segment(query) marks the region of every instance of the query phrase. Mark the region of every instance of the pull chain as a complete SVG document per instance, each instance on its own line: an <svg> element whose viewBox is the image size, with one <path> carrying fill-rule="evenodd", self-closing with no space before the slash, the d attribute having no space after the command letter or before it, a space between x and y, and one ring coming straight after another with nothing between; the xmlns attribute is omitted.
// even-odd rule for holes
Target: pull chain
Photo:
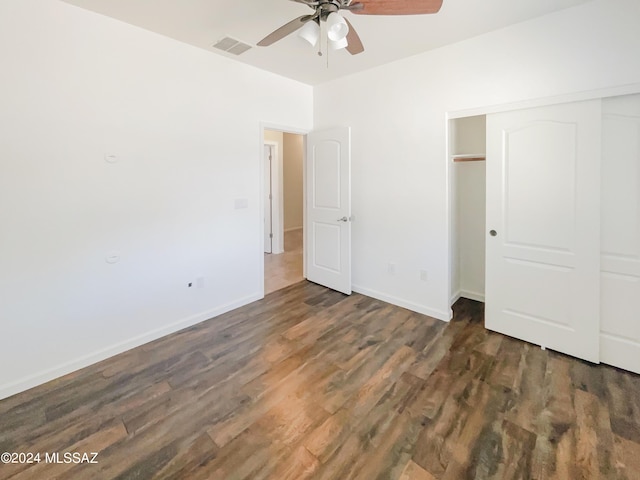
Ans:
<svg viewBox="0 0 640 480"><path fill-rule="evenodd" d="M318 56L322 56L322 50L323 34L323 30L321 18L319 18L319 34L318 49L318 53L317 51Z"/></svg>
<svg viewBox="0 0 640 480"><path fill-rule="evenodd" d="M330 48L328 36L327 34L326 45L325 47L326 51L326 68L329 69L329 59L330 53L329 55Z"/></svg>

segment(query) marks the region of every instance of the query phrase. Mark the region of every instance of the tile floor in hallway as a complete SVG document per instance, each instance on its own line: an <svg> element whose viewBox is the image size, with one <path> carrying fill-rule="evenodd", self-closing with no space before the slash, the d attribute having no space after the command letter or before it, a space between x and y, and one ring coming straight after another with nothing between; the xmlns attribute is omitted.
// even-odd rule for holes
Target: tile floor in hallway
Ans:
<svg viewBox="0 0 640 480"><path fill-rule="evenodd" d="M265 260L265 295L283 288L303 280L303 229L297 229L285 233L284 249L284 253L278 254L264 254Z"/></svg>

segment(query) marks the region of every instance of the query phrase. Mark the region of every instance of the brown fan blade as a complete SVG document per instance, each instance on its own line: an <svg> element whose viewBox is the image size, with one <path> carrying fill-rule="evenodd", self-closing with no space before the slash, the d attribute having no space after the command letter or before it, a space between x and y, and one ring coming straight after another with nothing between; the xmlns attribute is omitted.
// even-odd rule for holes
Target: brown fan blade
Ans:
<svg viewBox="0 0 640 480"><path fill-rule="evenodd" d="M277 29L268 35L256 44L259 46L268 46L278 41L302 27L303 25L314 17L313 15L303 15L291 21Z"/></svg>
<svg viewBox="0 0 640 480"><path fill-rule="evenodd" d="M429 14L437 13L442 6L443 0L357 0L357 3L352 4L351 12L355 14L384 15L406 15ZM363 7L358 7L359 3Z"/></svg>
<svg viewBox="0 0 640 480"><path fill-rule="evenodd" d="M349 30L346 38L348 43L346 49L350 54L355 55L363 52L364 48L359 36L352 25L345 16L345 20L349 28Z"/></svg>

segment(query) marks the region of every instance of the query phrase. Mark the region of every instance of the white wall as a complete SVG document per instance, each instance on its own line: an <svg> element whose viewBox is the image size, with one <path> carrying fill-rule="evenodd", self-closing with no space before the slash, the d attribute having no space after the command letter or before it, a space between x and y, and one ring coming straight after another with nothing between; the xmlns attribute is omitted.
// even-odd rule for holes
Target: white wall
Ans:
<svg viewBox="0 0 640 480"><path fill-rule="evenodd" d="M449 318L448 160L446 156L446 113L450 112L640 82L640 30L638 26L640 3L636 0L596 0L587 4L533 20L319 86L314 89L314 128L332 127L336 123L352 126L352 178L353 212L357 219L353 224L353 289L444 319ZM387 275L386 264L395 261L398 266L396 275ZM420 280L419 269L428 270L427 282Z"/></svg>
<svg viewBox="0 0 640 480"><path fill-rule="evenodd" d="M265 129L264 134L264 140L268 142L276 143L278 147L278 163L282 163L283 150L282 146L283 142L283 132L274 130Z"/></svg>
<svg viewBox="0 0 640 480"><path fill-rule="evenodd" d="M0 398L260 297L262 290L262 213L259 208L261 185L261 122L310 130L312 123L312 88L55 0L5 0L0 3L0 230L0 365ZM204 288L186 287L200 277L204 279ZM118 254L120 263L107 264L104 257ZM118 163L106 163L104 154L116 154ZM236 200L247 201L248 208L235 209Z"/></svg>
<svg viewBox="0 0 640 480"><path fill-rule="evenodd" d="M285 231L295 229L302 228L303 224L303 170L304 148L304 136L296 134L284 133L283 140L283 180L284 208L284 227Z"/></svg>

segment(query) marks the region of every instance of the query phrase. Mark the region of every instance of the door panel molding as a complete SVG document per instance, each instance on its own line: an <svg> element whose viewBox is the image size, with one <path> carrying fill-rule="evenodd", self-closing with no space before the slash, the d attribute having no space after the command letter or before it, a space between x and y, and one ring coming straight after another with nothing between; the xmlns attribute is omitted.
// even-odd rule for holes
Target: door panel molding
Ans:
<svg viewBox="0 0 640 480"><path fill-rule="evenodd" d="M556 105L487 115L487 230L497 230L497 235L486 235L486 300L485 323L487 328L593 362L599 362L600 222L600 160L601 100Z"/></svg>

